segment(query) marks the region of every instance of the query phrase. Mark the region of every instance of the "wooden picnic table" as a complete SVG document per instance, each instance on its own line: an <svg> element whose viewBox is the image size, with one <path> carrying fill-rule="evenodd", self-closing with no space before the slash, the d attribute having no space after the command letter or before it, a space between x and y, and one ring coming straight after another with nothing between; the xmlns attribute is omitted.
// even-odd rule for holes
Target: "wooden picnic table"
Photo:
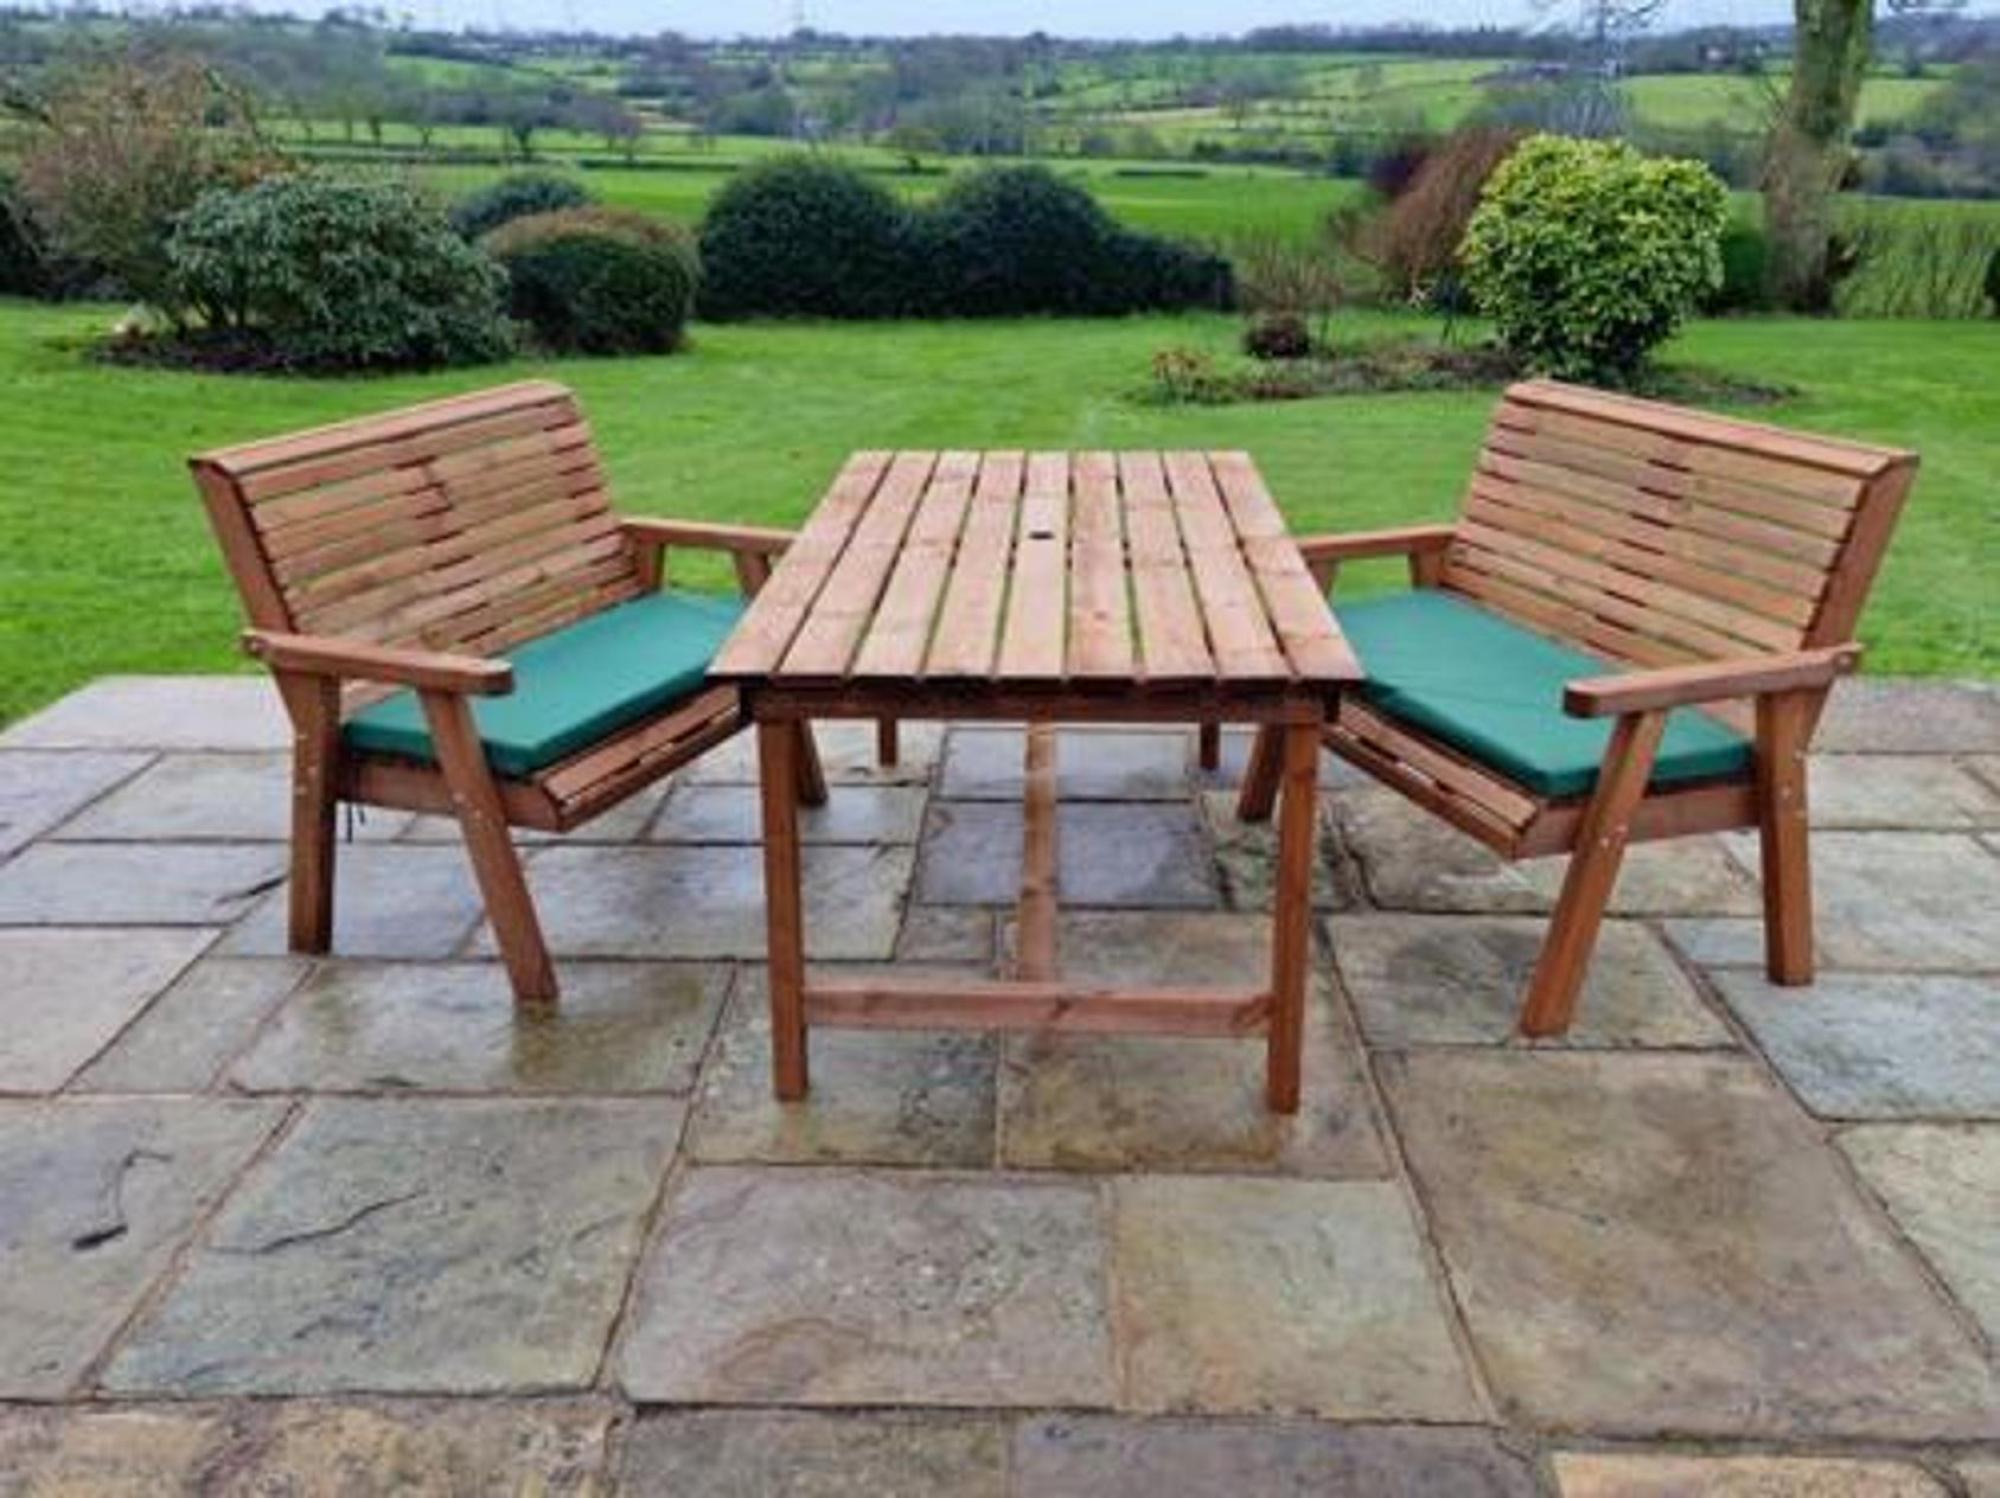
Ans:
<svg viewBox="0 0 2000 1498"><path fill-rule="evenodd" d="M851 457L713 662L711 677L737 685L759 733L775 1089L782 1099L805 1096L809 1025L1157 1033L1214 1038L1266 1037L1268 1105L1284 1113L1298 1108L1319 738L1343 688L1362 674L1256 467L1244 452L866 452ZM807 981L795 787L800 723L819 718L876 718L890 752L898 719L1025 721L1028 725L1017 957L1010 978L983 982L875 978ZM1261 738L1282 788L1269 982L1237 988L1106 988L1065 984L1056 974L1056 723L1200 724L1208 754L1217 724L1241 721L1279 730Z"/></svg>

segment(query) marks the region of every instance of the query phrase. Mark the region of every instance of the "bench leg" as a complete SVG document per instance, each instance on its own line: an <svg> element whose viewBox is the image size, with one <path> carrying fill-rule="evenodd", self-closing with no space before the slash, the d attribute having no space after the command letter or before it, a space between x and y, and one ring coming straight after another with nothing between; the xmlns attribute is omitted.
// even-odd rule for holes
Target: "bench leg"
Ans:
<svg viewBox="0 0 2000 1498"><path fill-rule="evenodd" d="M1277 797L1284 759L1283 730L1268 724L1257 729L1238 800L1237 813L1239 820L1246 822L1261 822L1269 820Z"/></svg>
<svg viewBox="0 0 2000 1498"><path fill-rule="evenodd" d="M1561 890L1519 1019L1520 1031L1530 1037L1559 1036L1570 1028L1607 903L1628 843L1632 815L1644 794L1665 723L1665 712L1655 711L1620 717L1613 731L1592 800L1583 819Z"/></svg>
<svg viewBox="0 0 2000 1498"><path fill-rule="evenodd" d="M339 685L333 679L300 677L282 678L280 688L294 722L291 827L291 866L288 890L288 947L294 954L321 955L331 950L336 858L336 781L339 747Z"/></svg>
<svg viewBox="0 0 2000 1498"><path fill-rule="evenodd" d="M757 724L763 837L769 995L774 1093L782 1101L804 1099L809 1085L806 1021L804 1007L804 947L797 786L801 768L794 762L802 743L809 743L792 723L766 721Z"/></svg>
<svg viewBox="0 0 2000 1498"><path fill-rule="evenodd" d="M1267 1103L1272 1112L1295 1114L1300 1105L1304 1011L1310 940L1310 906L1318 800L1316 786L1320 736L1318 724L1291 724L1282 729L1282 779L1271 955L1271 1008L1267 1046Z"/></svg>
<svg viewBox="0 0 2000 1498"><path fill-rule="evenodd" d="M1762 883L1768 977L1775 985L1796 986L1811 983L1814 973L1812 910L1809 852L1806 739L1818 711L1820 692L1767 695L1757 700L1757 770Z"/></svg>
<svg viewBox="0 0 2000 1498"><path fill-rule="evenodd" d="M898 723L894 718L881 718L876 724L878 766L886 768L895 766L900 761Z"/></svg>
<svg viewBox="0 0 2000 1498"><path fill-rule="evenodd" d="M470 707L462 696L422 691L420 697L437 755L459 820L473 870L518 1003L553 1002L558 996L558 985L495 782L484 755Z"/></svg>
<svg viewBox="0 0 2000 1498"><path fill-rule="evenodd" d="M1212 772L1219 768L1221 760L1221 725L1215 722L1206 722L1199 725L1198 740L1198 764L1201 771Z"/></svg>
<svg viewBox="0 0 2000 1498"><path fill-rule="evenodd" d="M809 722L802 719L786 727L796 740L793 758L793 775L798 801L804 805L817 807L827 803L828 791L823 769Z"/></svg>

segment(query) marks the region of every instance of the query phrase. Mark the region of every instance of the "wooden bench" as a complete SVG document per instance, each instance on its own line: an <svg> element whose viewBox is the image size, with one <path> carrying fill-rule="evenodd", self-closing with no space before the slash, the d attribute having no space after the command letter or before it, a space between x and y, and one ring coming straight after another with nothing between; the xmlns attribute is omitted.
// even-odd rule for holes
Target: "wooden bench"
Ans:
<svg viewBox="0 0 2000 1498"><path fill-rule="evenodd" d="M706 665L743 605L664 587L668 547L718 548L732 555L741 592L754 594L791 538L781 531L616 516L588 425L567 389L531 381L200 455L189 463L249 617L245 646L272 670L294 728L289 939L294 952L327 952L332 939L336 804L340 800L456 816L516 997L552 1001L558 987L509 827L568 832L743 728L737 688L707 684ZM798 793L812 803L826 795L808 729L798 727Z"/></svg>
<svg viewBox="0 0 2000 1498"><path fill-rule="evenodd" d="M1760 830L1768 972L1777 984L1810 983L1813 971L1805 755L1832 682L1857 663L1856 623L1917 469L1915 454L1775 429L1549 381L1511 387L1493 419L1458 523L1301 540L1300 549L1329 589L1343 560L1406 555L1414 591L1336 608L1370 681L1345 697L1324 738L1332 750L1511 860L1569 852L1572 856L1519 1020L1528 1036L1560 1035L1570 1025L1604 911L1627 843L1754 826ZM1251 820L1269 817L1279 771L1275 736L1260 735L1238 807Z"/></svg>

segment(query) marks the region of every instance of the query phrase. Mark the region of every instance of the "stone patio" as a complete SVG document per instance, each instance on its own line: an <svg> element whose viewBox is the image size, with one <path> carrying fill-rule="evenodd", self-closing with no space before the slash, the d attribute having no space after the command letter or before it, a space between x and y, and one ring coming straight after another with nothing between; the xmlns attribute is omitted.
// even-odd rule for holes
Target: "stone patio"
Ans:
<svg viewBox="0 0 2000 1498"><path fill-rule="evenodd" d="M1762 982L1754 835L1639 849L1630 863L1573 1036L1533 1047L1508 1034L1561 864L1507 866L1349 771L1328 766L1303 1112L1281 1121L1261 1109L1258 1046L1161 1040L819 1032L808 1104L771 1100L753 773L741 739L574 837L533 840L527 865L566 984L561 1013L515 1014L449 823L371 811L342 851L337 958L283 954L284 723L259 679L105 679L0 737L0 1493L896 1495L1875 1495L2000 1495L2000 692L1862 679L1838 692L1813 769L1822 980L1803 994ZM821 729L834 800L804 819L810 953L825 963L980 972L1008 952L1019 827L1019 735L906 725L902 764L882 770L863 724ZM1220 775L1195 771L1188 735L1118 730L1063 736L1063 961L1072 974L1130 981L1232 981L1264 961L1270 834L1235 824L1228 794L1245 747L1232 735Z"/></svg>

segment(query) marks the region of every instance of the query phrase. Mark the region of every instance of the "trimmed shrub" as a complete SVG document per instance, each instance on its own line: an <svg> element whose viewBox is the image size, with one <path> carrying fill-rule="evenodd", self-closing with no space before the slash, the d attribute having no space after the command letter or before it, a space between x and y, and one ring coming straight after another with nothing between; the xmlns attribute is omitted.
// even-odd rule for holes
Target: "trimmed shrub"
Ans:
<svg viewBox="0 0 2000 1498"><path fill-rule="evenodd" d="M27 206L20 196L16 182L10 173L0 169L0 295L39 296L44 294L48 270L39 233L32 222Z"/></svg>
<svg viewBox="0 0 2000 1498"><path fill-rule="evenodd" d="M700 233L700 257L706 273L700 308L705 316L723 320L757 315L871 319L910 312L909 294L915 263L909 214L888 191L850 168L805 157L785 157L756 165L732 177L713 198Z"/></svg>
<svg viewBox="0 0 2000 1498"><path fill-rule="evenodd" d="M1719 244L1722 271L1720 284L1703 301L1703 310L1712 313L1743 313L1769 310L1771 306L1768 279L1769 244L1767 236L1760 225L1742 217L1732 217L1724 229Z"/></svg>
<svg viewBox="0 0 2000 1498"><path fill-rule="evenodd" d="M680 227L629 211L601 208L576 208L515 219L486 238L484 247L507 271L511 315L529 325L540 343L552 352L598 354L666 353L680 346L699 282L700 262L691 236Z"/></svg>
<svg viewBox="0 0 2000 1498"><path fill-rule="evenodd" d="M402 184L301 176L266 181L244 190L211 192L179 219L168 246L175 295L202 315L214 335L258 348L277 364L308 369L424 367L485 362L510 353L513 333L504 315L505 276L487 256L454 234L436 206Z"/></svg>
<svg viewBox="0 0 2000 1498"><path fill-rule="evenodd" d="M1989 304L1991 315L1996 318L2000 318L2000 248L1995 248L1987 262L1983 278L1983 292Z"/></svg>
<svg viewBox="0 0 2000 1498"><path fill-rule="evenodd" d="M1462 255L1468 289L1496 323L1503 342L1532 368L1569 378L1628 383L1647 357L1722 280L1720 242L1729 210L1723 184L1700 162L1645 158L1626 144L1542 135L1525 141L1494 173L1467 230Z"/></svg>
<svg viewBox="0 0 2000 1498"><path fill-rule="evenodd" d="M578 180L550 173L529 172L509 175L464 197L451 208L450 219L452 228L467 240L476 240L513 221L527 217L589 206L594 202L593 196Z"/></svg>

